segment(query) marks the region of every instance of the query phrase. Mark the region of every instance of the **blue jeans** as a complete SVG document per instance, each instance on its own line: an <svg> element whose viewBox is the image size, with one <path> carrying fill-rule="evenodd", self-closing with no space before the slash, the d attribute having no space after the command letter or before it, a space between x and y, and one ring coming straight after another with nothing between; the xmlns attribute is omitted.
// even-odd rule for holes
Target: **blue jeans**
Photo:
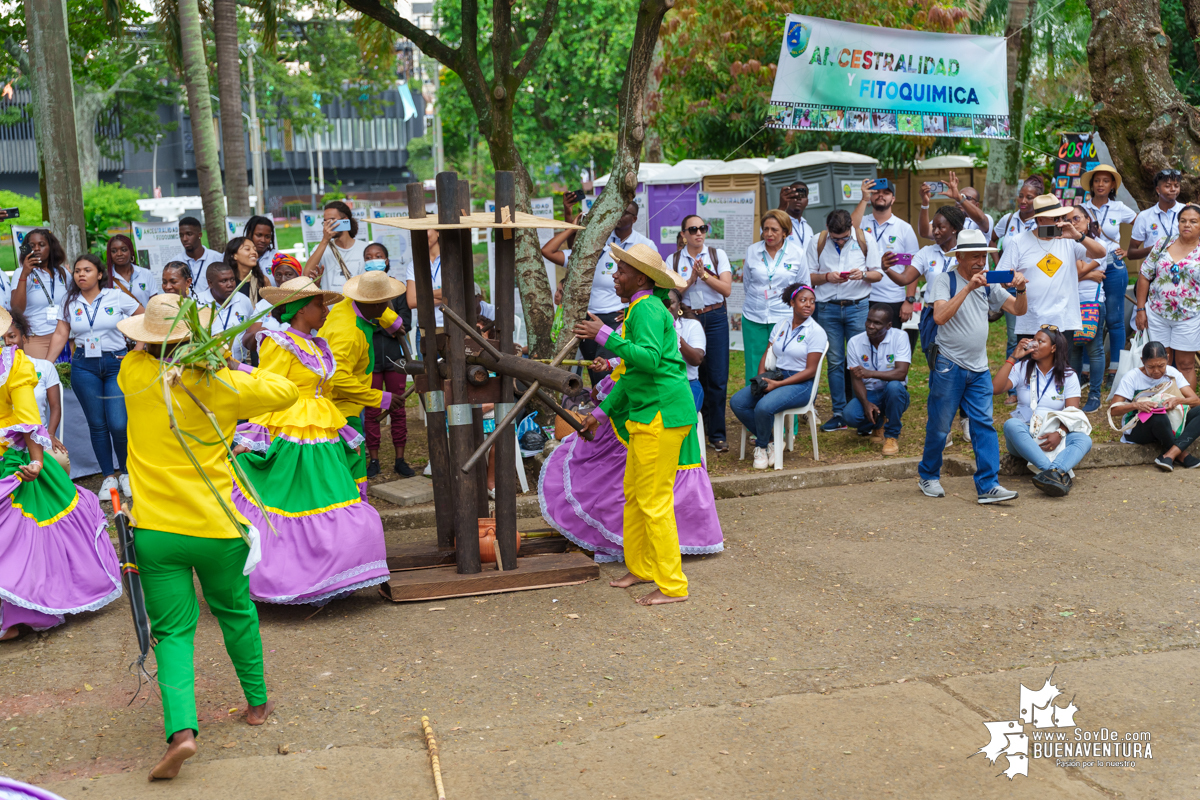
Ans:
<svg viewBox="0 0 1200 800"><path fill-rule="evenodd" d="M82 354L83 350L78 347L71 363L72 388L81 406L88 424L91 444L101 471L104 476L113 474L112 453L116 451L121 472L126 469L127 441L127 419L124 397L117 380L120 364L127 351L105 352L99 357L86 358Z"/></svg>
<svg viewBox="0 0 1200 800"><path fill-rule="evenodd" d="M804 406L808 401L814 382L810 380L799 384L778 387L762 396L757 402L752 398L750 386L743 387L730 399L730 406L736 417L747 430L755 433L755 447L766 448L772 437L774 415L782 410ZM786 378L797 373L781 370Z"/></svg>
<svg viewBox="0 0 1200 800"><path fill-rule="evenodd" d="M689 381L689 383L693 396L697 412L701 411L704 397L704 391L699 379L694 379Z"/></svg>
<svg viewBox="0 0 1200 800"><path fill-rule="evenodd" d="M727 309L723 306L708 312L695 316L702 325L706 336L705 358L699 367L698 378L703 389L702 412L706 434L710 442L726 441L725 414L729 365L729 336Z"/></svg>
<svg viewBox="0 0 1200 800"><path fill-rule="evenodd" d="M869 309L869 300L863 299L853 305L843 306L828 302L817 302L816 319L828 337L829 347L827 359L827 373L834 416L842 416L848 397L852 394L849 389L845 366L845 345L850 338L865 331L865 322Z"/></svg>
<svg viewBox="0 0 1200 800"><path fill-rule="evenodd" d="M896 380L886 382L882 388L867 391L867 400L879 408L886 419L884 434L886 438L899 438L902 428L902 414L908 409L910 402L909 394L903 382ZM857 397L851 397L844 409L843 418L847 425L858 429L859 433L868 433L876 427L867 420L863 407Z"/></svg>
<svg viewBox="0 0 1200 800"><path fill-rule="evenodd" d="M998 436L993 423L993 405L992 378L988 371L972 372L955 364L945 357L939 355L934 368L930 370L927 429L923 455L918 468L919 476L925 480L939 480L945 443L956 413L961 407L970 422L971 440L976 460L975 484L977 493L982 494L998 486L999 447Z"/></svg>
<svg viewBox="0 0 1200 800"><path fill-rule="evenodd" d="M1078 432L1066 433L1064 449L1052 460L1047 452L1042 449L1030 433L1028 424L1018 418L1010 418L1004 423L1003 428L1008 452L1021 458L1034 465L1039 472L1053 467L1066 472L1076 467L1093 446L1089 435Z"/></svg>
<svg viewBox="0 0 1200 800"><path fill-rule="evenodd" d="M1105 324L1102 320L1095 336L1089 343L1081 344L1076 338L1071 348L1070 366L1082 380L1082 363L1085 349L1089 362L1089 401L1093 396L1100 397L1106 367L1105 360L1104 344Z"/></svg>
<svg viewBox="0 0 1200 800"><path fill-rule="evenodd" d="M1120 352L1124 349L1126 340L1125 305L1125 294L1128 288L1128 271L1126 267L1111 268L1106 272L1103 282L1105 297L1104 309L1106 326L1109 339L1109 356L1112 369L1116 369Z"/></svg>

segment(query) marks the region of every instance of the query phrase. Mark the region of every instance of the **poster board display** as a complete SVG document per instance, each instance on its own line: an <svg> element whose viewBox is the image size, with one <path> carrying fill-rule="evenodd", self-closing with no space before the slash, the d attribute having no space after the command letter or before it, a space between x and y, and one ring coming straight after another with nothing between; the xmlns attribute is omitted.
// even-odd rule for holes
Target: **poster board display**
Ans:
<svg viewBox="0 0 1200 800"><path fill-rule="evenodd" d="M161 277L162 269L165 264L174 259L182 253L182 246L179 239L178 222L162 223L150 223L132 222L133 239L137 253L137 262L141 267L149 269L157 277Z"/></svg>
<svg viewBox="0 0 1200 800"><path fill-rule="evenodd" d="M1053 167L1053 181L1052 192L1065 205L1076 205L1085 202L1088 194L1082 185L1081 176L1086 172L1095 168L1100 162L1093 133L1063 133L1056 161Z"/></svg>

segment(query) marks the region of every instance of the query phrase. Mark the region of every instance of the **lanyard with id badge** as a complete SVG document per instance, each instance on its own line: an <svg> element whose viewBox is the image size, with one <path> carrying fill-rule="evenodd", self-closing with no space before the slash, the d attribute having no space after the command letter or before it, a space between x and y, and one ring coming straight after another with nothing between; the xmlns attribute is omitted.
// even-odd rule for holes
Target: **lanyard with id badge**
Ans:
<svg viewBox="0 0 1200 800"><path fill-rule="evenodd" d="M763 256L763 264L767 271L767 287L764 291L764 298L769 306L772 295L775 293L773 287L773 279L786 253L786 247L782 245L781 246L773 264L768 264L768 254L764 247Z"/></svg>
<svg viewBox="0 0 1200 800"><path fill-rule="evenodd" d="M47 307L45 310L45 318L47 323L56 323L58 319L58 309L54 302L56 287L53 277L51 278L50 289L47 290L41 277L35 273L30 275L30 279L40 288L47 302Z"/></svg>
<svg viewBox="0 0 1200 800"><path fill-rule="evenodd" d="M89 333L83 337L84 347L84 354L86 358L98 358L102 356L102 351L100 339L100 335L94 332L94 324L103 301L103 296L99 296L93 303L82 307L87 317L89 328Z"/></svg>

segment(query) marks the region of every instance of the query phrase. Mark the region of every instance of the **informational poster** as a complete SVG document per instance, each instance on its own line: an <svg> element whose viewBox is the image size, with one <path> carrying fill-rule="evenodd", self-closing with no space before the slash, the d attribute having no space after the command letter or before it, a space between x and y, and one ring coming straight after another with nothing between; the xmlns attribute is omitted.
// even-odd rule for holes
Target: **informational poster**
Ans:
<svg viewBox="0 0 1200 800"><path fill-rule="evenodd" d="M493 235L494 229L488 229L488 268L489 272L487 297L490 302L495 302L495 251ZM552 200L548 198L532 200L531 205L532 213L536 216L553 219L553 207ZM543 259L547 272L547 278L552 290L556 287L556 265L548 260ZM537 228L539 246L544 246L554 235L557 231L547 228ZM524 315L521 294L518 286L515 292L515 312L524 319ZM484 205L484 211L488 214L494 214L496 208L494 200L485 200ZM551 202L541 202L541 200L551 200Z"/></svg>
<svg viewBox="0 0 1200 800"><path fill-rule="evenodd" d="M322 239L323 221L323 211L301 211L302 238L307 252L310 256ZM361 223L365 223L368 218L368 208L354 208L351 215ZM368 227L367 224L360 224L355 239L359 241L370 242Z"/></svg>
<svg viewBox="0 0 1200 800"><path fill-rule="evenodd" d="M815 181L813 183L807 184L809 191L809 205L821 205L820 190L820 183Z"/></svg>
<svg viewBox="0 0 1200 800"><path fill-rule="evenodd" d="M552 197L542 197L531 199L531 213L535 216L553 218L554 214Z"/></svg>
<svg viewBox="0 0 1200 800"><path fill-rule="evenodd" d="M709 225L710 230L706 238L707 245L725 250L731 261L740 261L744 259L746 251L754 241L755 223L755 191L738 192L701 192L697 194L696 211Z"/></svg>
<svg viewBox="0 0 1200 800"><path fill-rule="evenodd" d="M243 236L245 227L250 218L249 216L226 216L225 221L227 242L230 239Z"/></svg>
<svg viewBox="0 0 1200 800"><path fill-rule="evenodd" d="M843 202L857 202L861 200L862 195L861 190L861 181L857 180L851 180L841 179L840 186L841 198ZM812 200L810 191L810 204L817 202Z"/></svg>
<svg viewBox="0 0 1200 800"><path fill-rule="evenodd" d="M1057 159L1054 166L1052 193L1059 198L1063 205L1075 205L1083 203L1087 198L1088 193L1083 187L1081 180L1082 175L1098 166L1100 162L1093 133L1063 133Z"/></svg>
<svg viewBox="0 0 1200 800"><path fill-rule="evenodd" d="M408 280L411 275L412 255L411 232L386 225L377 225L372 223L370 227L371 241L380 243L387 249L389 258L389 274L394 278L403 282ZM374 207L369 210L371 220L395 217L408 217L408 208L404 207Z"/></svg>
<svg viewBox="0 0 1200 800"><path fill-rule="evenodd" d="M137 261L140 266L151 270L156 277L161 276L163 266L182 252L177 222L148 224L150 223L132 222L133 239L137 252Z"/></svg>
<svg viewBox="0 0 1200 800"><path fill-rule="evenodd" d="M633 229L644 236L649 237L649 216L647 195L644 190L635 192L634 202L637 203L639 211L637 220L634 222Z"/></svg>
<svg viewBox="0 0 1200 800"><path fill-rule="evenodd" d="M1009 119L1005 38L1000 37L923 32L885 28L790 14L787 18L766 124L776 128L984 138L1009 138Z"/></svg>
<svg viewBox="0 0 1200 800"><path fill-rule="evenodd" d="M11 224L12 238L12 244L14 251L14 260L17 270L21 269L20 249L26 235L40 226L26 226Z"/></svg>

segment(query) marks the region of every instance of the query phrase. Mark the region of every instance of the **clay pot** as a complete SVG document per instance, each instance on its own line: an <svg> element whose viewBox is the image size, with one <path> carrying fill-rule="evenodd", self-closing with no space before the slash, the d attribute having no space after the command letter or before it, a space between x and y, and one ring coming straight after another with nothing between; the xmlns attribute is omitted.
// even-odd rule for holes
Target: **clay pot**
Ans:
<svg viewBox="0 0 1200 800"><path fill-rule="evenodd" d="M495 563L497 551L496 546L496 518L478 518L480 559L482 563ZM519 553L522 535L517 531L517 552Z"/></svg>

